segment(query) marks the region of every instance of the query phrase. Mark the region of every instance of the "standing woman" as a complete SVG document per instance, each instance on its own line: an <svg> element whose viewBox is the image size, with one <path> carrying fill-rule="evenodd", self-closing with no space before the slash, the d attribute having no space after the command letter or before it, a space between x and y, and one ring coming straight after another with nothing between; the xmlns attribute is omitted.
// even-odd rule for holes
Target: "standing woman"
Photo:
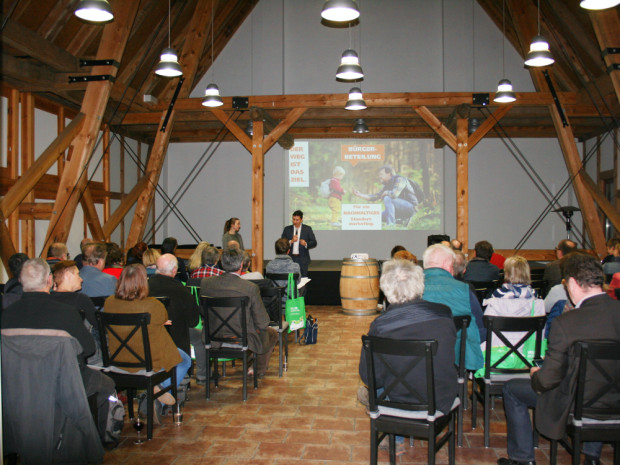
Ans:
<svg viewBox="0 0 620 465"><path fill-rule="evenodd" d="M176 366L177 386L182 382L191 364L190 356L177 347L164 326L170 324L166 309L163 304L153 297L148 297L149 291L145 266L139 264L125 266L117 283L115 295L108 297L104 306L106 313L119 313L123 314L148 313L152 316L148 328L148 332L154 372L161 369L168 370ZM156 412L161 412L157 400L170 406L176 402L174 398L169 392L156 399ZM130 348L141 355L142 349L142 337L133 337L129 343ZM119 344L117 340L110 339L110 352L116 351ZM155 392L170 385L169 379L154 388ZM128 329L117 329L121 337L126 337ZM133 360L132 356L128 354L126 360Z"/></svg>
<svg viewBox="0 0 620 465"><path fill-rule="evenodd" d="M222 249L225 250L228 246L229 241L233 240L237 242L241 250L244 250L243 240L239 232L241 226L238 218L233 217L226 221L224 228L224 233L222 237Z"/></svg>

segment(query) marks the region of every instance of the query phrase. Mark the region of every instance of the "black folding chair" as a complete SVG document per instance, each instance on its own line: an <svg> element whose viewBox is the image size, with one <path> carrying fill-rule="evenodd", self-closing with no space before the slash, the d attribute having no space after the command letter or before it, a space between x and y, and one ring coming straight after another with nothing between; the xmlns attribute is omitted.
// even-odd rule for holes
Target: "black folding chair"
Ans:
<svg viewBox="0 0 620 465"><path fill-rule="evenodd" d="M480 282L472 281L468 283L474 292L481 306L482 306L484 299L488 298L493 292L496 289L501 285L501 281L490 281Z"/></svg>
<svg viewBox="0 0 620 465"><path fill-rule="evenodd" d="M287 298L289 298L288 293L288 277L289 273L265 273L265 278L272 280L276 286L284 288L282 295L282 311L284 312ZM293 279L296 285L299 283L300 275L299 273L293 273ZM294 331L294 341L298 343L299 334L299 330ZM300 291L300 296L304 296L304 293ZM303 289L305 293L305 289Z"/></svg>
<svg viewBox="0 0 620 465"><path fill-rule="evenodd" d="M249 297L245 296L229 297L217 297L201 296L201 305L204 312L204 321L203 328L205 339L205 347L207 360L215 359L214 368L214 385L218 388L218 368L217 359L224 358L241 358L243 363L243 401L247 400L248 355L247 316ZM255 353L253 366L254 388L258 387L257 359ZM210 371L207 366L206 375L206 398L210 400ZM217 344L216 348L213 343Z"/></svg>
<svg viewBox="0 0 620 465"><path fill-rule="evenodd" d="M97 312L96 316L99 332L105 373L113 379L118 390L127 390L129 416L134 417L133 400L138 389L146 389L147 427L147 439L152 439L154 411L153 401L169 391L177 400L176 366L169 370L153 371L152 359L148 331L151 315L147 313L125 314L117 314L105 312ZM154 387L169 379L171 385L163 389L154 394ZM116 367L122 370L136 370L132 372L115 370ZM114 351L110 354L110 347L114 347ZM137 342L130 345L133 340Z"/></svg>
<svg viewBox="0 0 620 465"><path fill-rule="evenodd" d="M436 409L434 368L433 361L438 345L437 341L405 341L373 336L362 336L362 342L367 367L368 379L371 443L371 465L377 465L378 445L385 436L389 434L389 447L390 463L395 464L395 434L428 439L428 464L434 465L436 452L448 441L449 465L455 465L455 413L460 402L457 396L448 412L440 412ZM424 388L421 393L410 382L410 375L414 373L423 372L426 379ZM378 372L389 373L389 380L375 378ZM412 402L395 401L394 399L403 397L403 392ZM380 394L376 393L379 386L385 388ZM439 437L446 427L446 433Z"/></svg>
<svg viewBox="0 0 620 465"><path fill-rule="evenodd" d="M467 333L471 320L471 315L462 315L460 316L454 316L453 319L457 332L461 331L460 339L458 373L459 393L460 404L457 413L458 433L458 437L457 441L458 447L462 447L463 431L463 420L464 410L466 407L468 390L467 385L467 375L468 373L465 367L465 357L466 349Z"/></svg>
<svg viewBox="0 0 620 465"><path fill-rule="evenodd" d="M285 289L284 287L275 287L259 286L262 299L265 307L270 318L270 326L278 332L279 356L279 377L282 377L283 371L287 371L288 357L288 339L285 334L289 326L288 322L283 321L283 310L281 302Z"/></svg>
<svg viewBox="0 0 620 465"><path fill-rule="evenodd" d="M566 450L572 454L572 465L579 465L582 446L582 442L611 442L614 446L614 465L620 464L620 385L618 381L618 373L620 373L620 343L613 343L576 342L573 346L573 351L577 357L575 362L578 366L576 392L573 412L569 418L567 428L567 435L571 437L571 445L565 440L559 441ZM557 460L557 440L551 440L550 464L555 465Z"/></svg>
<svg viewBox="0 0 620 465"><path fill-rule="evenodd" d="M484 320L487 331L484 373L484 378L474 378L472 401L472 428L476 428L477 402L482 402L484 414L484 446L489 448L491 398L502 395L503 385L510 379L521 377L529 378L529 372L532 365L521 352L526 341L535 333L535 351L534 358L540 358L544 327L546 322L546 316L534 317L507 317L485 316ZM491 360L491 352L494 335L507 349L506 353L496 361ZM500 368L501 363L512 356L516 357L523 362L525 368ZM519 340L514 344L507 338L505 333L523 333Z"/></svg>

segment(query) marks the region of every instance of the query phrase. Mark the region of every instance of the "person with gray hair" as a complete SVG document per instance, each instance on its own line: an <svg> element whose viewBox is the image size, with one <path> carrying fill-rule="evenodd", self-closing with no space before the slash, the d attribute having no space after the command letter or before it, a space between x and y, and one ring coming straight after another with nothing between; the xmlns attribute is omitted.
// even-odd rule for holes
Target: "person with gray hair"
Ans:
<svg viewBox="0 0 620 465"><path fill-rule="evenodd" d="M433 302L449 305L453 316L468 315L473 318L467 336L465 360L466 369L474 371L482 367L484 363L482 352L480 346L480 341L485 340L486 336L481 307L475 295L468 284L457 280L453 276L456 253L448 247L441 244L434 244L426 249L423 256L425 282L424 299ZM457 338L456 356L455 363L459 362L460 333ZM473 322L475 318L477 325L478 331L474 330Z"/></svg>
<svg viewBox="0 0 620 465"><path fill-rule="evenodd" d="M241 278L247 280L260 280L265 278L259 271L249 271L251 264L252 259L250 255L247 251L244 251L243 256L243 266Z"/></svg>
<svg viewBox="0 0 620 465"><path fill-rule="evenodd" d="M422 298L425 287L423 269L408 260L391 260L383 263L380 286L389 303L386 311L378 316L371 325L367 335L402 340L436 340L439 347L434 358L435 374L435 392L437 409L443 412L450 411L458 390L457 371L454 364L455 356L456 332L452 318L452 314L448 306L427 301ZM426 376L424 363L419 365L408 373L406 381L419 393L426 393ZM359 401L368 407L368 376L364 351L362 349L359 366L359 374L365 385L360 387L358 394ZM411 399L408 391L397 392L392 391L391 400L406 402L418 402L425 399ZM377 380L383 382L378 389L391 384L394 380L394 375L386 371L376 372ZM405 451L404 438L396 436L396 454L401 456ZM398 357L389 363L396 368L399 364ZM384 447L384 440L379 447Z"/></svg>
<svg viewBox="0 0 620 465"><path fill-rule="evenodd" d="M248 311L246 315L246 325L249 349L257 359L257 375L262 378L266 373L271 355L278 338L277 331L269 327L270 318L265 308L257 285L249 281L241 279L240 275L243 263L243 251L236 248L228 248L222 254L221 259L222 265L226 273L221 275L203 279L201 283L201 295L213 297L249 297ZM241 331L241 319L230 322L236 331ZM254 374L251 367L248 374Z"/></svg>
<svg viewBox="0 0 620 465"><path fill-rule="evenodd" d="M77 357L83 384L87 397L96 393L98 413L98 429L102 442L104 442L109 404L108 397L114 393L115 389L114 381L97 369L88 368L86 361L89 356L95 353L96 347L95 341L83 322L77 307L55 300L50 294L50 290L53 284L53 278L48 264L43 258L35 258L27 261L23 264L19 278L24 291L21 299L4 309L1 316L1 325L2 329L19 328L44 329L64 330L81 344L82 351ZM28 389L37 389L37 386L29 386ZM29 415L27 411L23 414Z"/></svg>
<svg viewBox="0 0 620 465"><path fill-rule="evenodd" d="M190 290L175 278L178 268L178 262L176 257L169 252L158 257L156 264L156 274L148 278L149 296L154 297L166 297L170 300L167 306L168 318L171 323L168 327L170 335L177 347L187 354L190 354L190 329L196 326L199 321L199 310L195 299Z"/></svg>
<svg viewBox="0 0 620 465"><path fill-rule="evenodd" d="M83 280L81 292L91 297L104 296L108 296L114 294L116 287L117 279L113 276L102 272L105 267L106 250L104 245L100 243L90 243L84 247L83 256L83 266L80 271L80 275Z"/></svg>

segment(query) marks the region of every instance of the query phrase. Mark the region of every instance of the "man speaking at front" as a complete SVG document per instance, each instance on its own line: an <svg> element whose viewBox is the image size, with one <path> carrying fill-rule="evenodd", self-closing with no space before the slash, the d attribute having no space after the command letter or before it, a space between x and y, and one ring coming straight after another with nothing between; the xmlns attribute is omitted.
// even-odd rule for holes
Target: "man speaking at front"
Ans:
<svg viewBox="0 0 620 465"><path fill-rule="evenodd" d="M281 237L289 240L291 245L290 254L294 262L299 264L302 277L307 277L309 264L311 260L310 258L309 249L313 248L317 246L317 242L311 227L306 225L302 225L303 219L303 212L297 209L292 216L292 220L293 224L285 227L282 233Z"/></svg>

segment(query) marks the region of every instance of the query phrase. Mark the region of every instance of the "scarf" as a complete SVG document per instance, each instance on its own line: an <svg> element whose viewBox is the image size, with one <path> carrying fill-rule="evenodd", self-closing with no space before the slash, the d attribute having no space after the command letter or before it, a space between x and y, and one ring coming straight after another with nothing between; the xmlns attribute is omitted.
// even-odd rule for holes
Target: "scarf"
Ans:
<svg viewBox="0 0 620 465"><path fill-rule="evenodd" d="M497 289L492 293L492 297L500 298L513 299L520 299L518 298L527 299L536 298L537 296L535 290L531 286L526 284L522 284L504 283L501 287Z"/></svg>

